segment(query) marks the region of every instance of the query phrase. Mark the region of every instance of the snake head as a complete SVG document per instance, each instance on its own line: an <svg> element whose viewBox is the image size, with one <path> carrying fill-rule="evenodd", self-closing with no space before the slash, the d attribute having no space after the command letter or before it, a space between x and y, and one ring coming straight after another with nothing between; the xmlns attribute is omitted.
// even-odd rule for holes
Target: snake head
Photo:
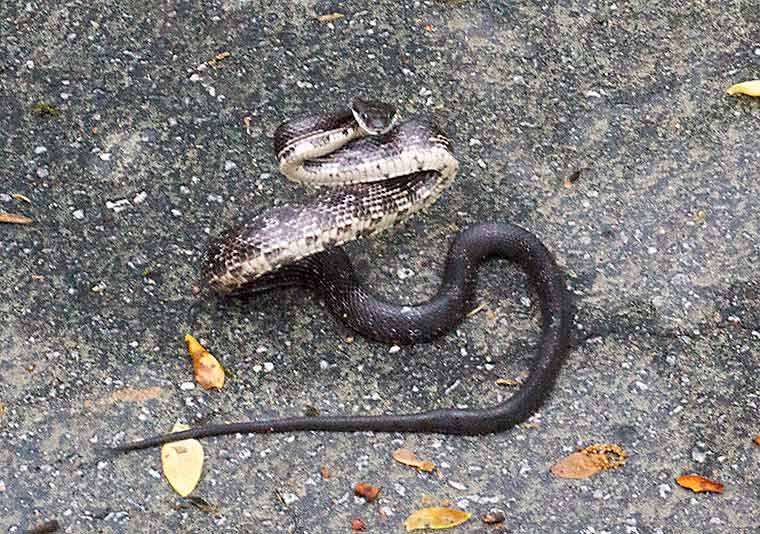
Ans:
<svg viewBox="0 0 760 534"><path fill-rule="evenodd" d="M351 110L355 119L359 125L361 129L369 135L381 135L386 133L393 128L396 122L397 114L396 106L379 101L356 98L351 102Z"/></svg>

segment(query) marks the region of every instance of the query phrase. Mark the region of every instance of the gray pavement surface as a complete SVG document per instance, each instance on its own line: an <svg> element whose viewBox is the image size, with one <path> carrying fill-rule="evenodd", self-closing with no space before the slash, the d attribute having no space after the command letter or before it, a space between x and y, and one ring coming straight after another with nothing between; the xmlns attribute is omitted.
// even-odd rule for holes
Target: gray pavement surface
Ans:
<svg viewBox="0 0 760 534"><path fill-rule="evenodd" d="M507 532L639 533L760 531L760 448L751 441L760 431L760 230L758 226L760 99L727 97L724 90L735 82L760 77L760 7L755 0L671 2L648 0L613 2L552 1L198 2L3 1L0 5L0 211L28 215L34 225L0 225L0 530L14 533L54 518L66 532L349 532L351 519L360 516L370 532L403 532L403 518L426 503L452 505L473 513L473 519L450 532L491 532L479 517L494 508L505 511ZM218 507L218 514L198 510L173 493L161 476L157 450L97 463L94 448L167 430L179 419L192 425L280 414L406 411L454 405L480 406L512 393L493 381L525 372L535 345L539 318L524 276L507 264L493 264L482 276L479 295L486 308L441 341L391 352L388 347L355 338L310 295L288 290L241 303L191 294L207 238L278 202L305 195L278 175L270 137L279 122L300 112L332 110L359 93L396 102L404 114L435 113L456 141L462 172L436 206L395 231L347 247L363 277L387 298L409 303L429 297L437 285L447 243L458 227L487 220L510 220L539 234L566 270L577 308L571 354L550 400L529 426L486 438L320 433L205 439L206 463L196 494ZM580 481L560 480L547 471L556 459L595 441L617 443L631 455L624 468ZM235 374L221 392L186 389L193 376L182 338L193 333ZM694 472L725 483L723 495L695 494L674 485L675 476ZM395 463L390 453L402 445L440 466L437 474L420 473ZM369 505L351 494L357 481L383 487L379 500ZM126 388L152 391L157 397L140 402L112 398ZM34 112L38 101L56 107L57 117ZM314 18L335 11L346 16L330 23ZM207 62L221 51L231 53L214 67ZM323 464L333 473L327 481L318 472Z"/></svg>

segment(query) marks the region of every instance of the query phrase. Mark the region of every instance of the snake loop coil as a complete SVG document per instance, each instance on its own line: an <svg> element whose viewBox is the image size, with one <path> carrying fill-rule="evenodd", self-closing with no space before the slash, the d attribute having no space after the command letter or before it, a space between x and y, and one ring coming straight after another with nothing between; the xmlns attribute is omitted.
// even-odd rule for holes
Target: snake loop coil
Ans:
<svg viewBox="0 0 760 534"><path fill-rule="evenodd" d="M357 238L382 232L435 202L455 177L458 167L450 141L443 132L422 117L396 125L396 108L387 104L356 99L348 109L331 114L306 117L286 122L276 130L274 142L281 171L294 182L342 186L302 204L286 204L269 210L211 241L202 271L211 287L220 294L252 293L295 286L317 290L335 316L366 337L383 342L406 344L428 341L445 334L460 323L472 307L479 265L492 257L506 259L519 265L527 274L538 296L542 317L542 333L530 375L517 393L498 405L480 409L442 409L412 414L294 417L205 426L118 446L115 452L146 448L178 440L228 434L303 431L355 431L416 432L473 435L504 431L529 417L548 396L567 352L571 314L563 276L550 253L534 234L508 223L481 223L462 231L450 246L439 291L431 300L412 306L402 306L377 299L357 280L350 261L340 245Z"/></svg>

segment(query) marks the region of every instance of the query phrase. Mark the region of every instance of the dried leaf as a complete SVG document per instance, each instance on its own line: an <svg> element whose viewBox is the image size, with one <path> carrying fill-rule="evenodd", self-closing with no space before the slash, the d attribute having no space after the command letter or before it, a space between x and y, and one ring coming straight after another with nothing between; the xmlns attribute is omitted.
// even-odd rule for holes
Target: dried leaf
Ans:
<svg viewBox="0 0 760 534"><path fill-rule="evenodd" d="M425 24L424 29L429 32L432 32L434 29L432 24L428 23L429 24Z"/></svg>
<svg viewBox="0 0 760 534"><path fill-rule="evenodd" d="M363 497L367 502L373 502L378 498L381 488L365 483L357 483L354 489L355 496Z"/></svg>
<svg viewBox="0 0 760 534"><path fill-rule="evenodd" d="M37 525L29 529L25 530L25 534L50 534L56 532L60 529L60 524L57 520L53 519Z"/></svg>
<svg viewBox="0 0 760 534"><path fill-rule="evenodd" d="M760 446L760 435L759 435L754 438L754 443L759 446Z"/></svg>
<svg viewBox="0 0 760 534"><path fill-rule="evenodd" d="M332 22L341 19L345 17L345 14L335 12L333 13L317 16L316 19L319 22Z"/></svg>
<svg viewBox="0 0 760 534"><path fill-rule="evenodd" d="M202 512L211 514L215 514L219 512L219 508L215 505L210 503L204 499L200 497L194 496L190 496L186 498L193 506Z"/></svg>
<svg viewBox="0 0 760 534"><path fill-rule="evenodd" d="M727 89L727 93L732 96L734 95L741 94L749 96L760 96L760 80L750 80L752 81L747 81L733 85Z"/></svg>
<svg viewBox="0 0 760 534"><path fill-rule="evenodd" d="M403 448L398 448L392 455L395 460L403 464L414 467L425 472L433 472L437 467L430 461L420 461L410 450Z"/></svg>
<svg viewBox="0 0 760 534"><path fill-rule="evenodd" d="M108 396L95 400L85 400L83 404L85 408L89 409L99 405L109 405L121 402L131 402L140 404L149 400L155 399L160 397L163 390L159 387L151 387L143 389L125 388L113 392Z"/></svg>
<svg viewBox="0 0 760 534"><path fill-rule="evenodd" d="M355 531L362 531L366 529L366 525L361 518L354 518L351 522L351 529Z"/></svg>
<svg viewBox="0 0 760 534"><path fill-rule="evenodd" d="M16 200L20 200L31 204L32 202L29 198L22 194L17 193L13 193L9 196Z"/></svg>
<svg viewBox="0 0 760 534"><path fill-rule="evenodd" d="M25 216L9 213L0 212L0 223L23 224L30 224L34 221L32 219Z"/></svg>
<svg viewBox="0 0 760 534"><path fill-rule="evenodd" d="M602 470L599 459L591 455L581 452L575 452L557 461L551 468L551 472L556 476L567 479L583 479L591 476Z"/></svg>
<svg viewBox="0 0 760 534"><path fill-rule="evenodd" d="M201 477L204 457L204 452L200 442L194 439L189 439L166 444L161 447L161 455L163 471L165 476L173 488L179 495L186 497L194 490ZM189 429L191 427L177 422L170 432L177 432Z"/></svg>
<svg viewBox="0 0 760 534"><path fill-rule="evenodd" d="M496 385L503 386L508 386L513 387L522 385L522 380L510 378L500 378L495 381Z"/></svg>
<svg viewBox="0 0 760 534"><path fill-rule="evenodd" d="M710 480L696 474L691 474L689 475L684 475L676 478L676 482L681 486L685 488L690 489L696 493L705 492L723 493L724 489L724 485L718 482Z"/></svg>
<svg viewBox="0 0 760 534"><path fill-rule="evenodd" d="M463 523L471 517L471 513L449 508L433 507L419 510L411 514L404 522L407 531L426 529L442 529L454 527Z"/></svg>
<svg viewBox="0 0 760 534"><path fill-rule="evenodd" d="M188 334L185 338L189 353L193 363L195 380L200 385L206 389L219 388L223 386L225 378L224 370L214 356L210 353L192 336Z"/></svg>

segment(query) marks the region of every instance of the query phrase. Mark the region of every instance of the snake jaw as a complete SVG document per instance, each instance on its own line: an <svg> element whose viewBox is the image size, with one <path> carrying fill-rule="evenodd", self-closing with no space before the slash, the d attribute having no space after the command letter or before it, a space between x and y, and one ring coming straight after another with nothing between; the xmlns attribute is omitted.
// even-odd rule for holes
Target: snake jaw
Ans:
<svg viewBox="0 0 760 534"><path fill-rule="evenodd" d="M351 111L360 128L368 135L382 135L387 133L395 127L397 120L397 108L391 104L373 100L367 100L359 98L355 98L351 104Z"/></svg>

